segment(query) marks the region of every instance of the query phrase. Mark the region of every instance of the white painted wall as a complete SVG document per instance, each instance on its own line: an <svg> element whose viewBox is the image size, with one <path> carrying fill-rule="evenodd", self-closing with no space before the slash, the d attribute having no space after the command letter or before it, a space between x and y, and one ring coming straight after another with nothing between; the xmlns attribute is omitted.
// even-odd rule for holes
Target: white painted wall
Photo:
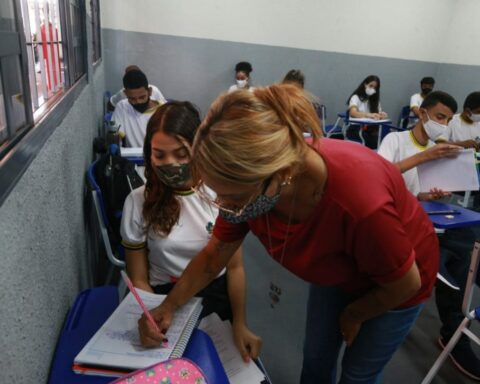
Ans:
<svg viewBox="0 0 480 384"><path fill-rule="evenodd" d="M120 30L258 44L403 59L474 65L480 64L480 51L472 49L480 36L480 28L475 28L476 19L480 13L480 1L476 0L302 0L245 0L241 2L229 0L102 0L102 27ZM464 41L464 36L468 37L469 42Z"/></svg>

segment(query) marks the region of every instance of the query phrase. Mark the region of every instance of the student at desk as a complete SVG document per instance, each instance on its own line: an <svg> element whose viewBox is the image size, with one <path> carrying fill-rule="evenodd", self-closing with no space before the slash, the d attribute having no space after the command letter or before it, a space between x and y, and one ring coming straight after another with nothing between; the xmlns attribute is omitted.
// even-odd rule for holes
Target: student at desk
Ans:
<svg viewBox="0 0 480 384"><path fill-rule="evenodd" d="M480 92L472 92L465 99L462 112L453 116L448 125L446 134L447 140L463 147L468 148L473 148L477 151L479 150L480 142Z"/></svg>
<svg viewBox="0 0 480 384"><path fill-rule="evenodd" d="M398 169L370 150L348 142L320 138L321 132L318 119L310 101L299 87L283 84L256 89L252 92L237 92L220 96L212 105L196 136L193 148L193 162L198 189L207 184L218 194L214 201L202 193L203 198L219 208L212 238L206 246L192 261L163 304L151 312L161 329L168 328L175 309L209 282L231 259L250 230L255 234L272 257L281 265L311 284L307 313L302 384L335 383L337 359L343 340L347 343L342 368L342 383L376 383L384 367L403 341L432 290L438 267L438 242L429 219L417 201L408 191ZM143 345L158 345L163 338L142 318L138 325ZM281 280L270 283L272 301L276 303L281 295ZM312 131L313 143L307 143L302 135L307 129Z"/></svg>
<svg viewBox="0 0 480 384"><path fill-rule="evenodd" d="M432 91L434 87L435 81L433 77L425 77L421 79L420 84L421 92L413 94L410 99L410 117L412 124L417 122L420 114L419 112L420 106L427 95Z"/></svg>
<svg viewBox="0 0 480 384"><path fill-rule="evenodd" d="M246 90L253 91L255 88L251 86L250 74L253 70L252 65L248 62L238 62L235 67L235 81L236 83L229 87L228 92L233 92L239 90Z"/></svg>
<svg viewBox="0 0 480 384"><path fill-rule="evenodd" d="M383 112L380 103L380 80L378 76L373 75L369 75L361 82L349 98L347 103L349 116L355 118L363 118L379 120L384 119L388 117L387 113ZM358 129L364 129L363 136L367 147L374 149L376 148L378 140L378 126L369 126L367 125L361 128L357 126L352 125L347 132L347 136L349 139L358 140Z"/></svg>
<svg viewBox="0 0 480 384"><path fill-rule="evenodd" d="M450 194L434 188L430 193L420 193L420 186L416 166L425 162L444 157L454 156L462 147L445 143L435 144L435 141L441 140L447 136L447 124L457 109L457 102L448 94L440 91L436 91L428 94L422 103L419 110L419 120L413 129L408 131L389 133L382 142L377 153L398 166L403 175L407 188L420 200L433 200L442 198ZM470 228L461 228L447 230L439 236L441 251L442 274L446 274L461 290L455 290L444 284L438 284L436 291L436 303L442 325L438 341L441 347L446 345L463 318L461 307L473 243L476 237ZM469 338L463 335L461 340L451 353L451 357L457 367L470 377L480 381L480 361L471 348Z"/></svg>
<svg viewBox="0 0 480 384"><path fill-rule="evenodd" d="M171 101L158 108L148 123L144 149L146 185L132 191L125 201L121 226L122 243L125 247L127 272L135 286L146 291L162 294L168 294L192 258L203 248L210 238L218 210L210 206L191 190L192 183L190 167L190 148L200 120L197 110L188 102ZM244 359L258 356L261 340L247 328L245 314L245 278L240 248L228 264L199 295L203 297L203 316L215 311L223 319L233 320L234 340Z"/></svg>
<svg viewBox="0 0 480 384"><path fill-rule="evenodd" d="M152 90L144 73L138 70L129 70L123 77L124 92L127 98L126 100L122 100L117 103L112 119L119 127L119 132L125 142L126 147L142 147L143 145L147 123L157 107L163 104L163 102L151 99Z"/></svg>

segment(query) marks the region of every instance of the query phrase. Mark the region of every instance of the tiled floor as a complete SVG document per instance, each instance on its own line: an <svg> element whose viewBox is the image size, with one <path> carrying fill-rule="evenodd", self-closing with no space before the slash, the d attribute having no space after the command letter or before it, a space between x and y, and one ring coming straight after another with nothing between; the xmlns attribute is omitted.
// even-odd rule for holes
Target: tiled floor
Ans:
<svg viewBox="0 0 480 384"><path fill-rule="evenodd" d="M298 384L302 358L302 350L307 284L280 267L269 258L263 248L251 234L244 243L244 259L247 275L247 301L249 324L252 329L263 338L262 360L274 384ZM436 344L440 324L438 318L434 301L430 299L407 339L386 368L383 379L383 384L395 384L400 383L419 384L440 352ZM456 370L451 362L447 360L434 380L433 384L467 384L474 383ZM272 309L270 305L269 286L272 279L280 283L283 291L280 302ZM473 329L480 335L480 327L477 323ZM480 356L480 348L475 346L476 353ZM476 300L480 303L480 296L477 291Z"/></svg>

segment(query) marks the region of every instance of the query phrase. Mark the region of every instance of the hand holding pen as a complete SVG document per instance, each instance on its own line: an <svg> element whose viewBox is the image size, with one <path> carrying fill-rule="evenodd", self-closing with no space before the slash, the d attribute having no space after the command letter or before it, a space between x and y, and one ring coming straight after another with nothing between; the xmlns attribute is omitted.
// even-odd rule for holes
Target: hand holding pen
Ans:
<svg viewBox="0 0 480 384"><path fill-rule="evenodd" d="M148 309L139 295L136 289L133 285L127 274L122 270L120 272L123 279L143 311L143 315L139 320L139 329L141 342L143 346L150 347L156 347L161 346L168 347L168 340L165 336L166 331L161 331L154 318ZM153 335L155 340L155 344L147 343L150 345L146 345L142 340L142 332L140 332L140 323L146 323L149 329L149 334Z"/></svg>

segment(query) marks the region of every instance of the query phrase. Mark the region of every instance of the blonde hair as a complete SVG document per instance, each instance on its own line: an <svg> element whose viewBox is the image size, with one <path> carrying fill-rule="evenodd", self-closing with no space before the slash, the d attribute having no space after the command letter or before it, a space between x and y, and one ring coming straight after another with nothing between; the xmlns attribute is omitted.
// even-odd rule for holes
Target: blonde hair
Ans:
<svg viewBox="0 0 480 384"><path fill-rule="evenodd" d="M198 180L200 174L206 174L216 180L241 184L254 184L289 166L298 166L302 164L309 147L304 138L303 132L311 132L314 142L322 136L320 122L312 104L304 91L298 87L290 84L279 84L248 91L238 91L220 96L211 106L195 137L193 149L193 164L194 176Z"/></svg>

